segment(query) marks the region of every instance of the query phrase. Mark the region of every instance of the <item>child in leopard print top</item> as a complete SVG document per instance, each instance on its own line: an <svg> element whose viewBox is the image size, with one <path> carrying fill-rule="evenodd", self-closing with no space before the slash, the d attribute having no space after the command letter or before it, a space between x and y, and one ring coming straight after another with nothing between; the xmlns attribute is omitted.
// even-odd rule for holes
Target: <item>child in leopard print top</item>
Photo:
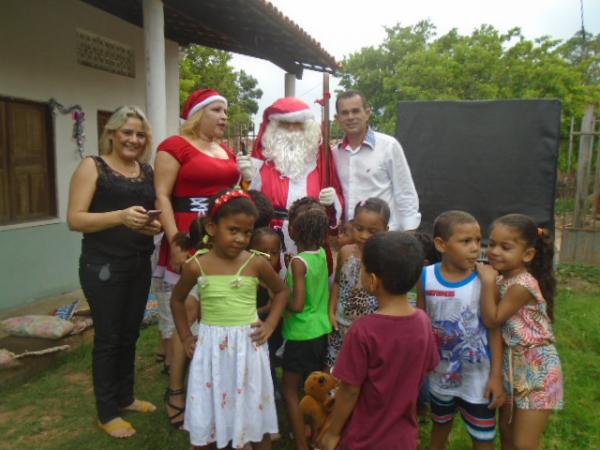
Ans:
<svg viewBox="0 0 600 450"><path fill-rule="evenodd" d="M340 249L334 283L331 289L329 309L330 320L334 328L328 339L328 348L326 358L326 364L329 368L333 368L345 336L351 324L358 318L376 311L378 307L377 298L369 294L362 286L360 282L360 273L362 252L365 243L374 234L387 231L390 212L388 204L383 200L376 198L370 198L358 203L355 208L354 217L352 221L352 232L353 244L346 245Z"/></svg>

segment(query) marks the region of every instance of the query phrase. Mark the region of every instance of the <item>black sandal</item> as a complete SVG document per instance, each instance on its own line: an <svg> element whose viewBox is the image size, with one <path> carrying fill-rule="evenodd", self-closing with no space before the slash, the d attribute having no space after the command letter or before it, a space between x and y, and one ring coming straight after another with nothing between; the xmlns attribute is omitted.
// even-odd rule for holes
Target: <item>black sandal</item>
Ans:
<svg viewBox="0 0 600 450"><path fill-rule="evenodd" d="M170 423L172 427L178 430L181 430L184 423L183 417L179 420L174 421L174 419L177 419L184 414L185 410L185 406L181 407L173 404L170 400L171 397L177 395L185 395L185 391L183 388L179 389L171 389L167 387L164 397L165 404L170 408L176 411L172 416L167 412L168 417Z"/></svg>

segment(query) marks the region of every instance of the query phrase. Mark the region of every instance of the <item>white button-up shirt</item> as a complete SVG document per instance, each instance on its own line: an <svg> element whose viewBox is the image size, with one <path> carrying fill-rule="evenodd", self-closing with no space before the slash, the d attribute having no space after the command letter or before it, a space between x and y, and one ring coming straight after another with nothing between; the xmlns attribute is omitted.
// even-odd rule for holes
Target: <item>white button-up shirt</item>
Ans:
<svg viewBox="0 0 600 450"><path fill-rule="evenodd" d="M398 141L392 136L376 132L369 128L363 143L356 150L350 147L346 138L334 149L333 154L338 174L342 187L345 199L345 211L347 219L351 219L354 213L354 209L357 203L370 197L377 197L387 202L391 211L389 226L390 230L410 230L415 229L420 225L419 201L409 167L402 148Z"/></svg>

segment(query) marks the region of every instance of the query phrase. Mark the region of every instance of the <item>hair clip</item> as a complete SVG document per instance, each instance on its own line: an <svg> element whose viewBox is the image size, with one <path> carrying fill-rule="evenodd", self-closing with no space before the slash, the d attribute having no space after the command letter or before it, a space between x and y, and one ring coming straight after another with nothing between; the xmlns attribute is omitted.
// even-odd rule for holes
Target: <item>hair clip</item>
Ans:
<svg viewBox="0 0 600 450"><path fill-rule="evenodd" d="M202 239L202 243L206 245L206 243L207 245L210 239L210 236L207 234L205 234Z"/></svg>
<svg viewBox="0 0 600 450"><path fill-rule="evenodd" d="M544 237L546 233L544 229L539 227L537 229L537 233L538 237Z"/></svg>

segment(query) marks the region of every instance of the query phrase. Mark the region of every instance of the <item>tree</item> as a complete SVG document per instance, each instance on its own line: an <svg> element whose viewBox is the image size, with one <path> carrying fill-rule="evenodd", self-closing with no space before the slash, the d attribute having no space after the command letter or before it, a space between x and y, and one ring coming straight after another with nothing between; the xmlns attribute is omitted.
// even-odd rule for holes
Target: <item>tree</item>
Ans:
<svg viewBox="0 0 600 450"><path fill-rule="evenodd" d="M435 26L430 21L423 21L413 26L405 27L398 25L386 29L386 37L380 46L365 48L348 56L343 62L344 72L341 83L344 89L358 89L365 94L373 110L373 125L384 132L393 133L395 129L398 102L404 100L456 100L534 98L556 98L562 101L564 122L563 133L568 133L568 123L572 116L581 117L586 104L600 103L600 36L586 35L586 51L581 51L581 33L565 43L545 36L532 41L526 39L517 27L503 34L488 25L483 25L468 35L461 35L454 29L437 38Z"/></svg>
<svg viewBox="0 0 600 450"><path fill-rule="evenodd" d="M581 69L586 73L586 84L600 84L600 33L595 36L586 32L585 35L580 31L562 45L559 50L565 59L574 65L582 65Z"/></svg>
<svg viewBox="0 0 600 450"><path fill-rule="evenodd" d="M180 66L180 104L182 105L190 94L199 88L210 87L217 90L228 100L229 118L229 133L235 135L241 130L247 131L253 127L252 115L257 113L258 109L257 100L261 98L263 94L262 90L257 87L257 80L242 70L237 73L229 63L232 58L230 53L193 44L182 50L182 60Z"/></svg>

